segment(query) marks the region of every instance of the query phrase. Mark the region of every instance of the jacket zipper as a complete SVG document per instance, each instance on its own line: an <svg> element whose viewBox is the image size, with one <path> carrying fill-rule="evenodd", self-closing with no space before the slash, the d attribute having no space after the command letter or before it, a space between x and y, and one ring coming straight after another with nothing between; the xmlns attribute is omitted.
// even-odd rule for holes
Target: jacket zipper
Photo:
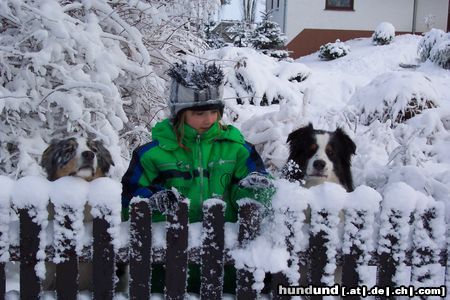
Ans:
<svg viewBox="0 0 450 300"><path fill-rule="evenodd" d="M200 180L200 203L203 203L203 193L204 185L203 170L202 161L201 144L201 135L198 134L197 137L196 142L197 140L198 155L199 163L198 168Z"/></svg>

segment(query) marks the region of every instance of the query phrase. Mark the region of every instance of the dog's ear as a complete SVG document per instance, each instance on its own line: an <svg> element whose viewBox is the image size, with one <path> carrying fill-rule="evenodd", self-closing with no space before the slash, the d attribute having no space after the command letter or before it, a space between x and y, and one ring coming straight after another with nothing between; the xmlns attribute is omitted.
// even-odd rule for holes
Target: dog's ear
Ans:
<svg viewBox="0 0 450 300"><path fill-rule="evenodd" d="M54 161L55 153L57 149L57 144L61 141L54 139L50 142L50 145L45 149L41 158L41 163L39 164L43 167L47 174L48 179L50 180L54 180L54 176L56 172L56 168L54 166Z"/></svg>
<svg viewBox="0 0 450 300"><path fill-rule="evenodd" d="M289 134L287 139L287 143L293 144L299 142L303 140L305 140L306 137L311 136L311 135L313 132L313 126L310 122L307 126L300 128L294 131Z"/></svg>
<svg viewBox="0 0 450 300"><path fill-rule="evenodd" d="M114 161L113 163L112 157L108 149L104 147L103 142L101 141L95 140L97 141L91 140L90 142L92 146L92 147L96 149L96 153L99 166L103 173L106 174L108 173L111 166L114 166Z"/></svg>
<svg viewBox="0 0 450 300"><path fill-rule="evenodd" d="M352 139L339 127L338 127L335 132L336 136L343 142L347 150L348 148L349 150L349 152L354 155L356 152L356 146Z"/></svg>

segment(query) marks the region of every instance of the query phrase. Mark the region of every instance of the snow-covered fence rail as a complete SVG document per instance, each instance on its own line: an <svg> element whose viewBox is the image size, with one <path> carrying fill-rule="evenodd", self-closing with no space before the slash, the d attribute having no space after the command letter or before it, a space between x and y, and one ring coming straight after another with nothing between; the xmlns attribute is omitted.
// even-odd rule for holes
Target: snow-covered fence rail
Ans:
<svg viewBox="0 0 450 300"><path fill-rule="evenodd" d="M274 300L286 297L278 293L302 293L306 287L335 287L335 282L340 284L338 295L354 298L365 296L352 287L368 286L366 295L370 295L372 286L390 286L437 287L441 292L450 280L444 276L447 263L446 228L443 205L415 191L405 184L393 184L387 187L382 196L368 187L360 187L348 194L340 186L327 184L307 190L286 181L277 181L277 192L274 197L272 211L267 214L259 203L252 200L240 200L238 228L224 222L225 203L217 199L208 199L203 205L203 224L188 224L187 214L188 202L182 202L176 216L169 217L166 226L151 223L151 211L145 199L132 201L129 228L120 223L120 184L105 178L89 183L73 178L66 178L51 183L40 177L26 177L15 182L0 175L0 299L5 297L5 262L20 261L21 299L38 299L49 262L56 262L56 275L55 288L59 299L75 299L78 291L77 276L83 264L93 264L93 299L112 299L115 281L115 263L129 263L130 270L129 293L131 299L150 299L151 263L165 263L166 298L171 299L183 299L186 292L187 263L201 265L201 299L221 299L224 265L234 265L237 270L237 287L236 294L238 299L256 299L261 292L270 292ZM91 236L82 220L93 223L91 242L86 242L86 236ZM19 220L10 215L10 205L18 212ZM48 209L49 198L54 207L54 213ZM389 299L393 296L384 294L376 297ZM271 283L263 281L268 273ZM127 229L126 233L120 230L121 225ZM86 202L91 206L87 212Z"/></svg>

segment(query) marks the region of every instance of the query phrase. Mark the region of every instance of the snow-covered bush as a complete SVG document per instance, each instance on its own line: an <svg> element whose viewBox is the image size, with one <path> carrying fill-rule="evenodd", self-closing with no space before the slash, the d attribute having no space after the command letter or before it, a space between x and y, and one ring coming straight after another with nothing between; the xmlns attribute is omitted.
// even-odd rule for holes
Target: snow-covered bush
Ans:
<svg viewBox="0 0 450 300"><path fill-rule="evenodd" d="M356 115L360 115L360 123L367 125L377 120L383 123L389 121L394 125L402 122L413 117L426 109L432 108L437 106L438 96L433 84L429 78L420 73L403 71L405 72L391 72L382 74L376 77L367 85L357 90L350 100L357 108Z"/></svg>
<svg viewBox="0 0 450 300"><path fill-rule="evenodd" d="M350 47L343 42L342 42L338 39L333 43L328 43L324 45L320 46L319 53L319 58L323 60L333 60L347 55L350 51Z"/></svg>
<svg viewBox="0 0 450 300"><path fill-rule="evenodd" d="M393 25L391 23L387 22L381 22L376 28L373 34L372 35L372 40L375 45L386 45L391 43L395 36L395 29Z"/></svg>
<svg viewBox="0 0 450 300"><path fill-rule="evenodd" d="M419 57L419 59L423 62L425 62L430 56L431 49L433 48L436 43L440 42L442 38L445 34L445 32L439 29L434 28L429 31L425 33L418 45L418 50L417 50Z"/></svg>
<svg viewBox="0 0 450 300"><path fill-rule="evenodd" d="M227 102L231 104L249 104L261 106L276 104L285 99L291 99L295 101L302 98L301 90L299 86L301 81L306 79L312 71L303 64L284 61L279 61L250 48L224 47L223 49L211 50L206 53L205 59L214 60L219 61L223 68L226 78L224 97ZM238 118L239 111L232 113L234 119Z"/></svg>
<svg viewBox="0 0 450 300"><path fill-rule="evenodd" d="M450 69L450 34L446 34L443 39L438 43L435 44L431 50L430 55L430 60L445 69Z"/></svg>

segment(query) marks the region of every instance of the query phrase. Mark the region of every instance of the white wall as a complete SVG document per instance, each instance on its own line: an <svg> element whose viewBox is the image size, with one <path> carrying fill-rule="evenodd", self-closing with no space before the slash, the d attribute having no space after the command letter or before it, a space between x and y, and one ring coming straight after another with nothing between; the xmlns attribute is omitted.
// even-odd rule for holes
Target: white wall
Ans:
<svg viewBox="0 0 450 300"><path fill-rule="evenodd" d="M325 10L325 0L287 0L287 7L286 14L287 18L286 27L287 27L286 34L289 41L304 29L336 29L359 30L374 30L377 25L384 21L392 23L397 31L412 31L413 15L413 6L414 0L354 0L354 11L341 11ZM434 27L446 30L448 9L448 0L417 0L417 8L416 31L422 32L428 30L423 20L426 15L434 15ZM283 9L284 5L280 5L281 7L277 14L274 11L274 20L283 26ZM270 5L271 0L267 0L266 7ZM284 0L279 0L284 4Z"/></svg>
<svg viewBox="0 0 450 300"><path fill-rule="evenodd" d="M438 28L447 31L447 26L448 10L449 0L417 0L417 10L416 27L416 31L421 32L425 32L430 30L431 28L427 27L425 21L425 17L432 15L432 28Z"/></svg>

